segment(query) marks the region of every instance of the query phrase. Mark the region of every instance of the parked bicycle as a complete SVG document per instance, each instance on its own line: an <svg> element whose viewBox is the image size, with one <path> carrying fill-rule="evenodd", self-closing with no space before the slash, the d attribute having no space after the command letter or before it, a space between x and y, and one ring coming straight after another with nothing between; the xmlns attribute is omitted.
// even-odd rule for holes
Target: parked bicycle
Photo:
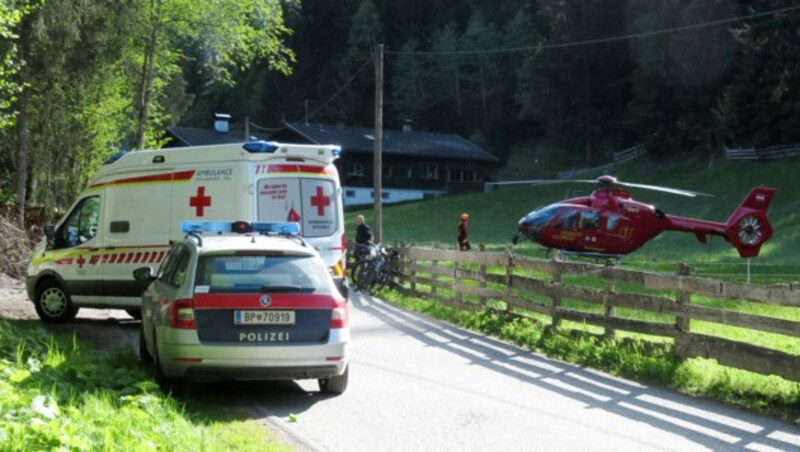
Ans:
<svg viewBox="0 0 800 452"><path fill-rule="evenodd" d="M352 269L350 274L354 289L367 294L371 294L380 290L386 286L397 272L399 263L399 253L393 249L388 249L379 245L370 245L370 249L360 254L361 258Z"/></svg>

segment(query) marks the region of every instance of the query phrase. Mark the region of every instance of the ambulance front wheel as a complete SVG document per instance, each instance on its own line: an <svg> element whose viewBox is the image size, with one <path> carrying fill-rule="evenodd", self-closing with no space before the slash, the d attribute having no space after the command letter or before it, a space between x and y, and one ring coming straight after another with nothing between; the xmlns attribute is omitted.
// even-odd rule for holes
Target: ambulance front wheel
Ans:
<svg viewBox="0 0 800 452"><path fill-rule="evenodd" d="M34 303L36 312L43 321L51 323L62 323L72 319L77 315L79 308L73 305L69 296L60 284L56 280L52 279L43 282L36 292L35 303Z"/></svg>

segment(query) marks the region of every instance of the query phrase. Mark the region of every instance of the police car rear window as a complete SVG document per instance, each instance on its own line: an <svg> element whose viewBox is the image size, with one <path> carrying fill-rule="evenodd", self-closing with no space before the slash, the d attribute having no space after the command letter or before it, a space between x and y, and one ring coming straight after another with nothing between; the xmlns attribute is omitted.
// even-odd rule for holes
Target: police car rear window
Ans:
<svg viewBox="0 0 800 452"><path fill-rule="evenodd" d="M233 254L231 255L207 255L199 257L195 281L195 292L222 293L307 293L330 294L330 287L325 267L316 259L310 256L245 255Z"/></svg>

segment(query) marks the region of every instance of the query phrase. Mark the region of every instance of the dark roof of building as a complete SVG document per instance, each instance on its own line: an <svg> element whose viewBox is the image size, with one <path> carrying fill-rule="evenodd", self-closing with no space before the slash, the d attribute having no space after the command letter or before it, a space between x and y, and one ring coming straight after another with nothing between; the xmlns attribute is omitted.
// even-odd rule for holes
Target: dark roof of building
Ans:
<svg viewBox="0 0 800 452"><path fill-rule="evenodd" d="M214 129L191 127L172 127L167 129L167 134L175 140L171 145L172 147L189 146L197 146L212 145L232 143L241 143L247 141L243 130L235 130L225 133L218 132ZM265 137L259 137L255 136L251 133L251 139L262 139Z"/></svg>
<svg viewBox="0 0 800 452"><path fill-rule="evenodd" d="M384 154L409 157L428 157L450 159L466 159L497 163L500 159L458 135L454 134L384 129L382 145ZM313 143L320 144L335 144L341 146L344 153L372 153L374 144L374 128L340 126L321 124L308 124L301 122L286 123L287 127Z"/></svg>

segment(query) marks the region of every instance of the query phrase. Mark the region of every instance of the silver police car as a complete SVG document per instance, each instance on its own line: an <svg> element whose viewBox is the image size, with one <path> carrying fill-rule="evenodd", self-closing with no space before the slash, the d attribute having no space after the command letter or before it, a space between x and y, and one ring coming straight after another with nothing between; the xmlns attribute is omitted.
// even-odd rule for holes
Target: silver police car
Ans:
<svg viewBox="0 0 800 452"><path fill-rule="evenodd" d="M173 245L156 273L147 266L134 271L135 279L152 281L142 298L142 317L140 337L140 357L153 365L157 381L165 387L172 387L181 379L197 381L227 380L318 379L321 393L343 394L348 384L349 315L346 300L340 293L319 254L298 236L298 223L182 222L182 229L188 236ZM218 235L202 235L210 232Z"/></svg>

